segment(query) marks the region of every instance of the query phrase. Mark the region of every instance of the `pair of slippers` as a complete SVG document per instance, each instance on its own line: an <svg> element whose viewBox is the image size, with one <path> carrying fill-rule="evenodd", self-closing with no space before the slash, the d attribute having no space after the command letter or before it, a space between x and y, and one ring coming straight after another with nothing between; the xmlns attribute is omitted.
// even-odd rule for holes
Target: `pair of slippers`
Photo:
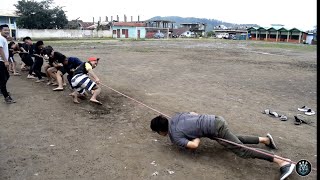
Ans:
<svg viewBox="0 0 320 180"><path fill-rule="evenodd" d="M310 116L315 114L315 111L314 111L310 108L306 106L301 106L303 107L297 109L300 111L305 113L303 114Z"/></svg>
<svg viewBox="0 0 320 180"><path fill-rule="evenodd" d="M278 113L274 111L271 111L268 109L265 110L261 113L265 114L270 115L270 116L278 118L282 121L287 121L288 120L287 116L278 114Z"/></svg>

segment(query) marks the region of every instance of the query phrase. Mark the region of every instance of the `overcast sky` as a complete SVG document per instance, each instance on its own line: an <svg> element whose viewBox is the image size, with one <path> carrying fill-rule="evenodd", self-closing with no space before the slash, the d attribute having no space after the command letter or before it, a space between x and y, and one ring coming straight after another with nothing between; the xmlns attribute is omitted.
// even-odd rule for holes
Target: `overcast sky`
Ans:
<svg viewBox="0 0 320 180"><path fill-rule="evenodd" d="M118 14L121 22L125 13L127 16L127 20L130 20L132 15L134 21L137 20L137 16L140 15L140 20L146 20L155 16L171 16L192 17L214 19L232 23L243 24L257 24L263 26L268 26L271 24L283 24L290 27L296 27L305 30L311 30L317 23L317 15L316 0L266 0L262 1L254 0L249 0L241 1L237 0L219 1L207 0L203 1L155 0L141 0L137 1L131 0L116 0L112 1L102 0L90 0L86 1L74 0L54 0L56 6L63 6L69 20L70 20L80 17L81 20L88 21L92 21L93 16L97 22L100 16L103 21L106 16L115 18ZM0 9L8 9L15 10L13 4L17 3L17 0L1 0L0 5Z"/></svg>

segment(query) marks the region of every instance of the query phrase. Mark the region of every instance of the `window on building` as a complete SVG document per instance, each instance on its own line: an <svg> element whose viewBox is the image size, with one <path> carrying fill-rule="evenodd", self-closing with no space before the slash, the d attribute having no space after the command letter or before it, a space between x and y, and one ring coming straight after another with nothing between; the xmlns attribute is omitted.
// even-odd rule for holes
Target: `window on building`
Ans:
<svg viewBox="0 0 320 180"><path fill-rule="evenodd" d="M113 34L116 34L116 30L113 30Z"/></svg>
<svg viewBox="0 0 320 180"><path fill-rule="evenodd" d="M122 33L123 35L127 32L126 31L125 29L122 29Z"/></svg>

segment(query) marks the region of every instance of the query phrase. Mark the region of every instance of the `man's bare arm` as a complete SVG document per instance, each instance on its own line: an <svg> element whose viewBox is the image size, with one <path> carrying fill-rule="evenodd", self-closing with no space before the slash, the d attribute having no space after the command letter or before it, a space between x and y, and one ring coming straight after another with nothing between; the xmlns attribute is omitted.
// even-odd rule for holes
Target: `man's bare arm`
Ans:
<svg viewBox="0 0 320 180"><path fill-rule="evenodd" d="M100 84L100 80L99 79L95 74L93 71L94 70L90 70L89 69L88 74L94 78L96 83L99 84Z"/></svg>
<svg viewBox="0 0 320 180"><path fill-rule="evenodd" d="M191 149L195 149L198 148L200 141L200 139L198 138L197 138L193 139L193 140L188 142L187 144L187 148Z"/></svg>

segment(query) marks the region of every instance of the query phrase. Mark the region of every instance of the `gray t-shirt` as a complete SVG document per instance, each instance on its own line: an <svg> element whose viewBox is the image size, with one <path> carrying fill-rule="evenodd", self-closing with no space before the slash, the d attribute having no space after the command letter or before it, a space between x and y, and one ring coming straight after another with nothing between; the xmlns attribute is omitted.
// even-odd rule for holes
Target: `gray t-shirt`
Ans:
<svg viewBox="0 0 320 180"><path fill-rule="evenodd" d="M4 37L0 34L0 46L4 52L4 54L7 61L9 57L9 53L8 44L6 38ZM0 55L0 61L4 61L1 57Z"/></svg>
<svg viewBox="0 0 320 180"><path fill-rule="evenodd" d="M186 147L187 143L192 140L196 138L206 137L210 138L214 136L215 132L214 123L215 119L215 115L194 115L187 113L179 113L174 116L174 118L173 116L169 122L169 136L172 142L173 143L181 147Z"/></svg>

